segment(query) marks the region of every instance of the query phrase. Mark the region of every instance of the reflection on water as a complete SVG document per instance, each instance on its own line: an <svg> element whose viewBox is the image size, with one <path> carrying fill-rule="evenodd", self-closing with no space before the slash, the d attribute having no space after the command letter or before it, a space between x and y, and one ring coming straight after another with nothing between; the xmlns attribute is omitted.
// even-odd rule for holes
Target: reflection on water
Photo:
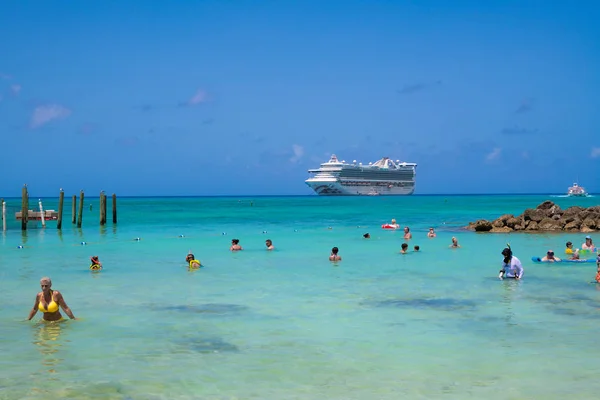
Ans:
<svg viewBox="0 0 600 400"><path fill-rule="evenodd" d="M47 372L56 374L58 365L64 360L60 356L60 351L65 340L62 336L66 320L58 321L43 321L43 320L33 326L33 330L34 334L33 339L33 344L36 345L42 356L41 365L42 363L44 369L48 368Z"/></svg>

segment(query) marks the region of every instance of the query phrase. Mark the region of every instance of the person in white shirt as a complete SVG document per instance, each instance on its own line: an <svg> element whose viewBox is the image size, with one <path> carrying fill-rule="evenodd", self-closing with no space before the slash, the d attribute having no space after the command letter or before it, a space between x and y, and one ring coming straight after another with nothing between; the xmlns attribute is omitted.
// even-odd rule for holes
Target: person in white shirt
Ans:
<svg viewBox="0 0 600 400"><path fill-rule="evenodd" d="M499 274L500 279L506 278L521 279L523 275L524 270L520 261L517 257L513 256L512 251L509 246L502 251L502 255L504 256L502 267Z"/></svg>

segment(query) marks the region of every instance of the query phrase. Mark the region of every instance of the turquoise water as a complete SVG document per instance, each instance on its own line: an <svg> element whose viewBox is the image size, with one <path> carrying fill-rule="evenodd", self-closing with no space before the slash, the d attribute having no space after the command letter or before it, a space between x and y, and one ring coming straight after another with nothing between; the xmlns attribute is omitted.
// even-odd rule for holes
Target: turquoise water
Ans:
<svg viewBox="0 0 600 400"><path fill-rule="evenodd" d="M470 221L523 211L549 198L540 196L439 196L330 198L315 197L211 198L119 198L119 226L98 227L98 198L86 201L82 230L72 227L68 213L61 234L53 221L22 233L11 218L9 231L0 237L0 285L4 300L0 302L0 399L399 399L452 399L595 398L600 388L597 337L600 327L600 285L593 284L596 264L562 266L534 264L529 259L551 248L561 255L566 239L580 247L584 234L477 234L459 229ZM39 278L49 275L79 320L54 324L25 320L39 289ZM499 281L500 252L508 241L526 268L523 281ZM422 252L398 255L403 234L379 228L393 217L414 232L409 246L420 245ZM598 205L597 198L570 199L550 198L562 207ZM183 262L188 249L207 267L189 273ZM90 255L99 255L105 269L98 274L87 271ZM327 260L332 246L339 246L343 261L335 265ZM228 250L231 238L238 238L245 251L232 253ZM457 236L462 248L449 250L450 237ZM437 228L438 238L425 238L429 225ZM263 242L271 238L277 250L268 253ZM56 200L44 199L45 208L56 208ZM8 203L17 207L21 200L12 198ZM600 232L592 238L600 243ZM372 239L361 237L370 231Z"/></svg>

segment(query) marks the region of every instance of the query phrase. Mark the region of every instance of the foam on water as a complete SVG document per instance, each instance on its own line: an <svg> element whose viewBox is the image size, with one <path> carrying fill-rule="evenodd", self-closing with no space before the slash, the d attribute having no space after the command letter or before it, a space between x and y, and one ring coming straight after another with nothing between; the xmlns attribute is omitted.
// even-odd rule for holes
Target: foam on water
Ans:
<svg viewBox="0 0 600 400"><path fill-rule="evenodd" d="M567 239L580 246L583 234L476 234L458 229L471 220L524 211L546 199L534 196L413 197L393 198L161 198L120 200L119 226L98 227L97 213L86 210L81 231L67 223L61 235L50 221L45 229L11 230L0 238L0 279L3 297L0 307L1 398L10 399L74 398L81 399L305 399L490 398L594 398L599 389L596 338L600 325L600 285L592 284L596 265L558 266L531 263L530 258L552 248L560 255ZM55 324L24 321L44 275L50 275L79 320ZM525 278L518 282L497 280L502 249L508 241L525 266ZM421 246L421 253L398 254L403 234L379 228L392 218L411 227L413 238L408 244ZM184 260L189 249L207 266L199 271L187 271ZM99 274L87 271L90 255L99 255L105 267ZM555 199L562 206L595 204L588 198ZM326 259L332 246L339 246L343 261L334 265ZM244 251L231 254L228 250L231 238L239 238ZM457 236L462 248L449 250L450 236ZM439 230L437 239L425 238L429 225ZM268 253L263 242L271 238L277 250ZM363 239L364 232L371 232L372 239ZM47 200L45 208L57 207Z"/></svg>

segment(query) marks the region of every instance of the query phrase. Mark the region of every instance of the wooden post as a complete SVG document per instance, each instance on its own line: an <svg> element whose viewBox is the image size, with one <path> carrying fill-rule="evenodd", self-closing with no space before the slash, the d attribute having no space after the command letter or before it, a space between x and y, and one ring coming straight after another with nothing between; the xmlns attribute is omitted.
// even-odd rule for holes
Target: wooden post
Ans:
<svg viewBox="0 0 600 400"><path fill-rule="evenodd" d="M28 214L28 194L27 185L23 185L25 186L22 189L22 220L21 218L22 223L21 225L23 231L27 230Z"/></svg>
<svg viewBox="0 0 600 400"><path fill-rule="evenodd" d="M58 215L57 222L57 229L60 230L62 229L63 206L64 202L64 192L61 188L59 195Z"/></svg>
<svg viewBox="0 0 600 400"><path fill-rule="evenodd" d="M113 224L116 224L117 222L117 201L116 194L113 194L112 197L112 208L113 220Z"/></svg>
<svg viewBox="0 0 600 400"><path fill-rule="evenodd" d="M74 195L72 197L72 224L75 224L77 219L77 212L76 205L77 197L78 196Z"/></svg>
<svg viewBox="0 0 600 400"><path fill-rule="evenodd" d="M107 220L107 197L105 193L103 193L103 212L104 220L103 224L105 225Z"/></svg>
<svg viewBox="0 0 600 400"><path fill-rule="evenodd" d="M84 200L84 192L82 189L80 192L79 207L78 214L77 227L80 228L81 228L82 224L82 219Z"/></svg>
<svg viewBox="0 0 600 400"><path fill-rule="evenodd" d="M3 231L6 231L6 204L4 201L4 199L1 200L2 211L2 215Z"/></svg>
<svg viewBox="0 0 600 400"><path fill-rule="evenodd" d="M100 225L102 226L106 224L106 196L103 190L100 194Z"/></svg>

